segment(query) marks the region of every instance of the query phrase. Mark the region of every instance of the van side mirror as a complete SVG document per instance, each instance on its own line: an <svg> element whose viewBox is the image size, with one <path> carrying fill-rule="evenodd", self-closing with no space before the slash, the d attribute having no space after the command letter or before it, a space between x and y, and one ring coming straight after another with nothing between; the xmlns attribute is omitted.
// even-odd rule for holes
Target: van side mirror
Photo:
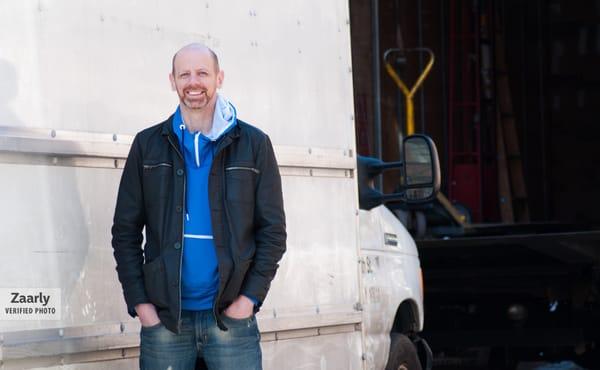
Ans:
<svg viewBox="0 0 600 370"><path fill-rule="evenodd" d="M428 202L434 199L440 189L440 171L438 154L434 142L426 135L412 135L403 139L403 157L401 162L384 162L375 158L358 156L357 163L359 190L359 203L361 209L371 209L381 204L392 202L403 202L409 204L416 204ZM398 192L388 194L384 194L373 188L373 179L384 171L398 168L401 172L401 179Z"/></svg>
<svg viewBox="0 0 600 370"><path fill-rule="evenodd" d="M439 160L436 147L432 140L428 137L424 135L412 135L405 138L403 142L404 182L406 201L410 203L431 201L436 195L440 188L440 175Z"/></svg>

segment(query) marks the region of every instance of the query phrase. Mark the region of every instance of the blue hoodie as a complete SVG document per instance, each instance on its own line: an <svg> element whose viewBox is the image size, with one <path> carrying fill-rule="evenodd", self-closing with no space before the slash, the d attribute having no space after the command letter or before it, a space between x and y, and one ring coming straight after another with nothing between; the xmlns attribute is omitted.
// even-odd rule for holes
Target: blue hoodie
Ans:
<svg viewBox="0 0 600 370"><path fill-rule="evenodd" d="M182 310L204 310L211 309L219 286L218 264L213 237L208 190L208 179L217 142L222 136L236 125L236 110L230 102L218 95L213 118L213 124L210 132L206 136L200 132L192 133L186 128L179 106L174 114L173 123L173 129L183 150L186 170L186 196L183 253L183 259L181 281L181 296Z"/></svg>

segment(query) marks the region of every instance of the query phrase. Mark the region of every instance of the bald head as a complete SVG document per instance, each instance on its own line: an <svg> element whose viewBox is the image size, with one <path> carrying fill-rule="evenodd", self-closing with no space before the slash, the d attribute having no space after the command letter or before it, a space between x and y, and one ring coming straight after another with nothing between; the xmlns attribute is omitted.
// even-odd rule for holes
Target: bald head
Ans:
<svg viewBox="0 0 600 370"><path fill-rule="evenodd" d="M214 63L215 72L220 71L218 58L216 54L213 50L206 46L200 43L192 43L185 46L180 49L173 55L172 62L172 74L175 75L175 71L176 61L178 55L184 53L192 52L201 53L206 53L210 55Z"/></svg>

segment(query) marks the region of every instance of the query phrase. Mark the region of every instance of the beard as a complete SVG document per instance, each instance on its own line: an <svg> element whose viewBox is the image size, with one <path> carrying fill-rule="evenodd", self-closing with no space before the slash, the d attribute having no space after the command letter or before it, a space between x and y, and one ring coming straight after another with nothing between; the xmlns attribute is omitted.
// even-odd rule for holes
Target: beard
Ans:
<svg viewBox="0 0 600 370"><path fill-rule="evenodd" d="M208 105L212 98L205 89L193 89L185 89L181 91L178 91L179 98L181 103L187 108L191 110L198 110L202 109ZM185 93L189 90L200 90L203 92L197 96L191 96Z"/></svg>

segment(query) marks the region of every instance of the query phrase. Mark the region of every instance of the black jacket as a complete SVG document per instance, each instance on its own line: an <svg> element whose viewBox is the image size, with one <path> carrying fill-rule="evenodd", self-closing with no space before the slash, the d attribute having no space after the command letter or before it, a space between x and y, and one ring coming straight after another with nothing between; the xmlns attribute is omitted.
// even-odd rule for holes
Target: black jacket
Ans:
<svg viewBox="0 0 600 370"><path fill-rule="evenodd" d="M172 129L172 115L168 120L138 133L134 139L123 172L118 194L112 230L112 244L118 272L129 314L135 318L135 305L149 302L155 305L162 322L171 332L180 333L181 301L181 274L186 177L185 168L178 141ZM286 235L280 174L271 143L267 135L255 127L238 120L236 125L218 141L209 177L209 199L214 241L217 254L220 286L212 309L219 327L227 330L220 317L222 311L242 293L257 299L260 305L264 300L286 246ZM142 251L142 231L145 226L145 245Z"/></svg>

